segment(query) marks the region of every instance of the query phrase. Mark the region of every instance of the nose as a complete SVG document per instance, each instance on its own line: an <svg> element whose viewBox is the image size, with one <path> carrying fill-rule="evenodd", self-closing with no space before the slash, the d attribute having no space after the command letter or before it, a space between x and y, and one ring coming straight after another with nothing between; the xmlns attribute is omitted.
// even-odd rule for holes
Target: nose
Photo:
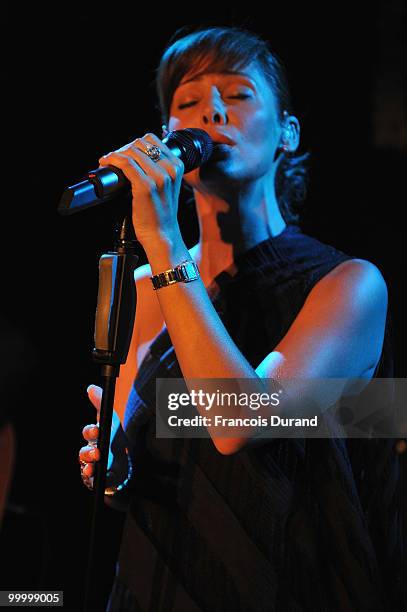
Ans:
<svg viewBox="0 0 407 612"><path fill-rule="evenodd" d="M202 121L204 125L212 124L225 125L228 123L228 118L226 110L221 96L218 90L214 87L211 91L206 104L204 108L202 117Z"/></svg>

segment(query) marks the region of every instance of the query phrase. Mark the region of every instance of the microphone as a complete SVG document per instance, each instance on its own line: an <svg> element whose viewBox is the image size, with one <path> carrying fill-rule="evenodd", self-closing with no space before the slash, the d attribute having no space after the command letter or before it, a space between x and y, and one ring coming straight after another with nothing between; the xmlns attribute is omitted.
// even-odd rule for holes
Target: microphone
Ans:
<svg viewBox="0 0 407 612"><path fill-rule="evenodd" d="M62 195L58 208L58 212L63 215L69 215L103 203L126 191L130 191L130 183L119 168L112 166L105 166L92 171L88 172L86 180L68 187ZM174 154L184 162L185 174L200 166L208 161L213 151L213 143L206 131L194 127L170 132L162 141Z"/></svg>

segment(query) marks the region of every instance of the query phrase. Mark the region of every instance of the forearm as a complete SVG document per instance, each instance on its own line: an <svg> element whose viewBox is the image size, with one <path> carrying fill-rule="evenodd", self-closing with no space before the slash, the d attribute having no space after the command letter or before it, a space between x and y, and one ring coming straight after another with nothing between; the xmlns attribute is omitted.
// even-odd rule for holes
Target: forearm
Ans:
<svg viewBox="0 0 407 612"><path fill-rule="evenodd" d="M176 283L160 289L156 293L177 357L184 378L256 378L255 371L235 345L212 304L202 281L199 279L188 283ZM190 258L187 248L181 240L175 240L173 244L167 243L154 248L148 254L153 275L169 269Z"/></svg>
<svg viewBox="0 0 407 612"><path fill-rule="evenodd" d="M219 385L216 379L251 379L246 388L259 393L264 392L263 382L232 340L211 302L203 282L199 279L188 283L175 283L155 291L184 378L189 379L207 379L198 385L206 392L213 392ZM189 253L183 242L177 240L173 245L156 246L148 255L153 275L169 269L190 258ZM242 436L229 437L226 426L216 435L215 427L207 427L209 433L219 451L225 454L230 454L247 445L257 432L254 427ZM236 406L227 411L227 416L251 417L255 416L252 410L247 407ZM201 416L214 416L214 409L208 412L201 406L196 407ZM225 391L243 390L232 382L221 388Z"/></svg>

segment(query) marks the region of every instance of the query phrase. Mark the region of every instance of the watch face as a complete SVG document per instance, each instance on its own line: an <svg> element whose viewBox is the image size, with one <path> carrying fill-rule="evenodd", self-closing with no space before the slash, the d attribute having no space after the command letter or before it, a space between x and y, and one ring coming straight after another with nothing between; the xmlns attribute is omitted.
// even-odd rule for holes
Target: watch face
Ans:
<svg viewBox="0 0 407 612"><path fill-rule="evenodd" d="M200 277L199 276L198 270L196 265L194 261L189 261L182 265L182 266L184 274L183 275L186 282L194 280L195 280Z"/></svg>
<svg viewBox="0 0 407 612"><path fill-rule="evenodd" d="M194 261L185 261L174 268L150 277L153 285L153 289L159 289L161 288L177 282L189 282L198 279L200 276L198 268Z"/></svg>

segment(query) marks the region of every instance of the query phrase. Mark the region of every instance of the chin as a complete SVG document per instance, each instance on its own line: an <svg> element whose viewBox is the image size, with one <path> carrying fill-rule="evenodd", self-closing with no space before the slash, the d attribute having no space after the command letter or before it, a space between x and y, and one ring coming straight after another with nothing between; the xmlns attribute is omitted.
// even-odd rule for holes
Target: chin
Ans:
<svg viewBox="0 0 407 612"><path fill-rule="evenodd" d="M217 162L213 164L207 164L200 168L200 172L199 175L200 181L206 184L214 184L218 183L222 186L224 186L226 182L232 185L246 184L247 182L254 181L260 177L262 173L255 172L253 168L248 168L246 164L239 167L235 164L221 162Z"/></svg>
<svg viewBox="0 0 407 612"><path fill-rule="evenodd" d="M247 173L248 169L246 163L237 163L237 160L227 159L219 159L215 160L211 159L205 164L199 168L200 179L212 176L216 176L229 177L234 179Z"/></svg>
<svg viewBox="0 0 407 612"><path fill-rule="evenodd" d="M229 185L235 189L242 185L260 178L262 173L257 171L260 169L249 168L246 162L241 164L232 163L231 160L211 160L199 168L185 175L184 180L189 187L199 189L200 184L210 188L212 192L222 192Z"/></svg>

